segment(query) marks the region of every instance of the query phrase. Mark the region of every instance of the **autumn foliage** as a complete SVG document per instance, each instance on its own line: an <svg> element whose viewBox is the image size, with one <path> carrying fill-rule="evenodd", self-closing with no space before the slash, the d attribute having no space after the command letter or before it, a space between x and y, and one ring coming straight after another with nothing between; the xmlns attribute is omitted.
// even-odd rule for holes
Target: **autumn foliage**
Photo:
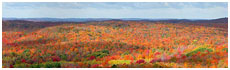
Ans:
<svg viewBox="0 0 230 70"><path fill-rule="evenodd" d="M4 68L26 68L30 67L35 68L41 68L39 67L48 68L52 67L59 68L57 67L72 68L86 68L91 67L96 68L100 67L107 68L113 67L126 68L132 67L130 68L161 68L159 67L168 68L176 68L180 67L185 68L206 68L213 67L224 68L228 67L228 36L227 23L170 23L156 22L134 21L102 21L98 22L91 22L76 24L65 24L39 28L33 31L28 31L20 29L22 31L3 31L2 34L3 48L2 52L3 60L2 60Z"/></svg>

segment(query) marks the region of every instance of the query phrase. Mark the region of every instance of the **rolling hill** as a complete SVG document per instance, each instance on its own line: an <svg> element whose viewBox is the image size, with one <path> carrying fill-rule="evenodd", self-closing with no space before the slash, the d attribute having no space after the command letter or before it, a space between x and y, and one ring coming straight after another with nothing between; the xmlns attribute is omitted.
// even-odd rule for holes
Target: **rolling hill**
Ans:
<svg viewBox="0 0 230 70"><path fill-rule="evenodd" d="M224 22L226 22L226 18L222 19L199 21L190 21L185 23L175 21L177 23L168 23L173 21L168 20L162 21L151 21L143 20L139 21L110 20L103 21L79 22L55 22L41 21L11 20L7 20L3 21L2 46L2 52L3 58L2 62L4 68L14 67L19 68L24 68L29 67L38 68L43 67L48 68L52 67L57 68L57 67L70 68L89 68L87 67L98 68L102 67L106 68L111 67L128 68L162 68L160 67L169 68L177 68L181 67L185 68L189 67L200 68L215 67L224 68L228 67L228 24Z"/></svg>

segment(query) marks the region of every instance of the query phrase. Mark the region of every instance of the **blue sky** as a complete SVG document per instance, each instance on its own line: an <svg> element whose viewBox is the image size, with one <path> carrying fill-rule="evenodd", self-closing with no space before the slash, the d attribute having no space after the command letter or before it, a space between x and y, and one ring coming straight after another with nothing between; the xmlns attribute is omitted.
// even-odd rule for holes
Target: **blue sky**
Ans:
<svg viewBox="0 0 230 70"><path fill-rule="evenodd" d="M228 12L227 7L228 7L227 2L3 2L3 14L2 12L3 17L7 17L26 18L40 18L44 17L55 18L150 18L154 19L163 18L167 18L188 19L212 19L226 17L228 16Z"/></svg>

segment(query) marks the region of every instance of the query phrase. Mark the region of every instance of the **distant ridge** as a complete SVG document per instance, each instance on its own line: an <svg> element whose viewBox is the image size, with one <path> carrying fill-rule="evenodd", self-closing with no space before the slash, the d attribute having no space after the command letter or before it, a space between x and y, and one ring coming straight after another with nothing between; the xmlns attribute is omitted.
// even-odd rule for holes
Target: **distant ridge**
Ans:
<svg viewBox="0 0 230 70"><path fill-rule="evenodd" d="M178 19L166 20L160 20L160 22L164 22L175 23L228 23L228 18L226 17L222 18L214 19L206 20L202 19L204 20L194 20L184 19L180 19L176 20Z"/></svg>
<svg viewBox="0 0 230 70"><path fill-rule="evenodd" d="M47 22L82 22L97 21L110 21L108 20L117 21L146 21L157 22L161 22L176 23L190 23L188 22L197 23L228 23L228 17L223 17L225 18L211 19L195 19L197 20L191 19L153 19L137 18L3 18L3 21L8 20L20 20L29 21L44 22L42 21Z"/></svg>

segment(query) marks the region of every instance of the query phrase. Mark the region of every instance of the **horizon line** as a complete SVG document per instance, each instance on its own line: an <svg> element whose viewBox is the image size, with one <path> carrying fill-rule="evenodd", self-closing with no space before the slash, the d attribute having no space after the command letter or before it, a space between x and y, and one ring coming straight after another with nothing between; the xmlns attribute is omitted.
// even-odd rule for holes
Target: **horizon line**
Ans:
<svg viewBox="0 0 230 70"><path fill-rule="evenodd" d="M89 17L88 19L196 19L197 18L192 18L102 18L104 17L100 18L96 17L96 18L95 17L91 18ZM79 18L69 17L66 18L62 17L2 17L2 19L7 18L12 18L21 19L25 19L38 18L49 18L62 19L79 19L77 18L81 19L81 18L77 17ZM197 19L216 19L225 18L229 18L227 17L219 17L217 18L198 18ZM87 19L86 17L82 17L82 20L83 19Z"/></svg>

